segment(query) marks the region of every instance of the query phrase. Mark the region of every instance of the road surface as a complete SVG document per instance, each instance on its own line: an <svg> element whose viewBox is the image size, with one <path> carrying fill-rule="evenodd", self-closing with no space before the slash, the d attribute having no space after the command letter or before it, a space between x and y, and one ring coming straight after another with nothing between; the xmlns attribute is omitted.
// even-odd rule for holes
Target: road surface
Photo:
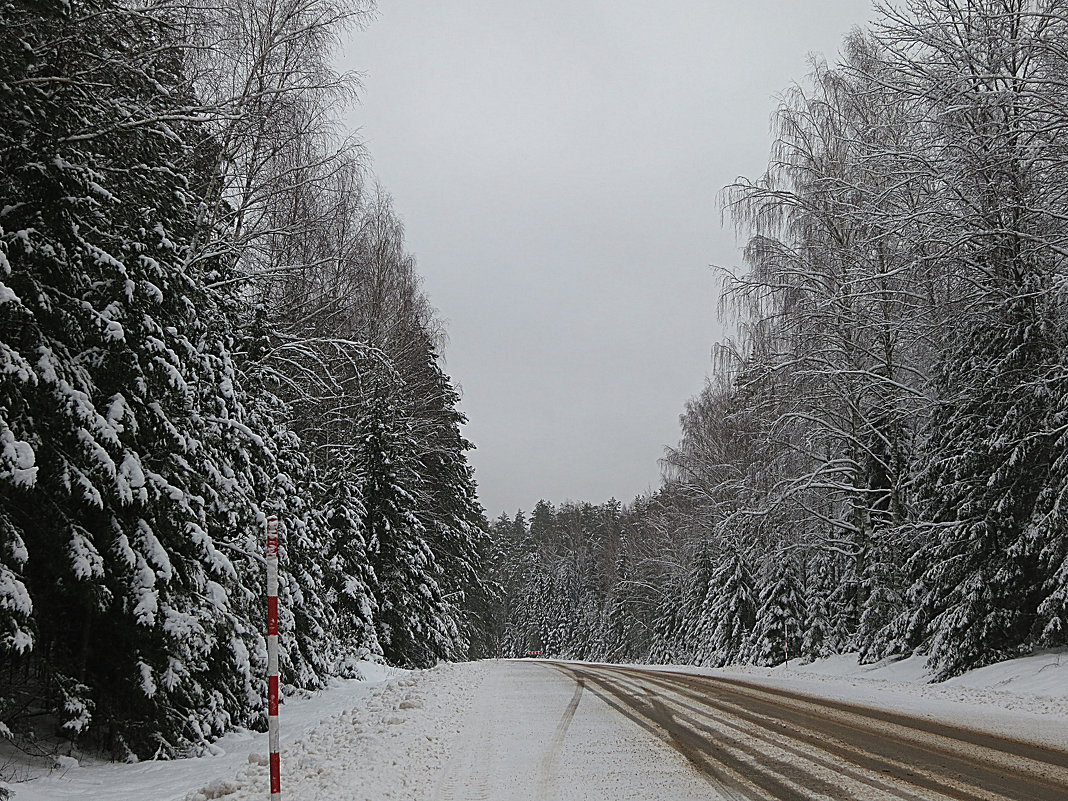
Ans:
<svg viewBox="0 0 1068 801"><path fill-rule="evenodd" d="M508 801L512 799L540 799L544 801L654 799L669 801L708 799L799 801L855 799L921 801L1068 801L1068 752L891 712L817 698L740 679L650 669L531 660L499 663L485 679L457 741L465 747L451 759L435 791L435 801Z"/></svg>

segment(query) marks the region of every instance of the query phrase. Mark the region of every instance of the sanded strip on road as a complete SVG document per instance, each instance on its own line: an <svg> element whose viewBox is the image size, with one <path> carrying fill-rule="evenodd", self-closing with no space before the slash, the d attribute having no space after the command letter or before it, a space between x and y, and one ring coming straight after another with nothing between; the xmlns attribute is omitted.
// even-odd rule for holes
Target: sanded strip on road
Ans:
<svg viewBox="0 0 1068 801"><path fill-rule="evenodd" d="M747 759L775 768L778 773L817 794L836 799L873 796L871 792L859 796L858 784L876 791L875 798L893 797L905 801L928 801L939 798L961 801L1002 801L1005 797L937 777L923 774L907 763L876 756L821 734L812 733L785 722L774 707L769 714L751 715L737 706L697 697L707 709L697 709L678 700L677 696L686 692L671 684L666 688L671 695L669 704L698 713L698 720L683 713L677 715L679 721L715 740L725 741L725 728L739 733L741 738L729 738L730 745ZM829 773L837 779L839 785L831 792L825 792L826 781L818 779L817 772L825 776ZM782 750L794 758L788 761L769 759L769 753ZM655 679L644 675L639 686L656 683ZM821 753L828 755L833 761L820 757Z"/></svg>
<svg viewBox="0 0 1068 801"><path fill-rule="evenodd" d="M835 795L819 775L835 767L819 754L824 753L862 769L866 776L842 766L852 778L905 799L931 798L930 793L957 799L995 798L1016 801L1062 801L1068 797L1068 784L1063 777L1068 755L1052 749L928 721L881 710L868 717L866 708L834 701L820 708L821 699L777 690L768 697L765 686L682 673L618 667L570 665L566 667L582 674L627 708L627 714L670 731L668 740L700 769L709 773L708 758L750 778L760 787L761 795L746 792L747 797L785 799ZM783 749L782 737L795 741L785 749L798 758L788 762L760 757L770 744ZM662 692L661 709L635 698L636 691L651 684ZM724 745L765 765L754 773L754 765L727 752ZM742 720L746 726L732 725L730 734L723 731L725 720ZM1017 769L1007 768L1006 754L1017 757ZM824 770L798 770L806 761ZM931 742L938 739L950 741L950 748ZM663 704L681 707L671 714ZM708 755L695 760L694 751ZM992 755L1000 765L989 765Z"/></svg>
<svg viewBox="0 0 1068 801"><path fill-rule="evenodd" d="M1068 753L1047 747L921 718L913 718L897 713L833 701L825 705L816 697L775 689L771 694L764 685L692 674L635 670L633 675L649 680L651 673L674 689L689 692L691 698L706 703L717 701L758 714L761 719L779 720L792 726L805 721L804 729L853 745L861 745L867 753L880 755L894 761L927 770L931 774L951 777L974 793L978 788L1008 798L1068 799Z"/></svg>
<svg viewBox="0 0 1068 801"><path fill-rule="evenodd" d="M772 799L779 801L811 801L812 796L768 767L777 767L786 772L797 772L795 767L777 763L772 760L744 759L737 756L726 746L738 744L713 741L681 723L663 707L648 702L630 689L620 686L610 677L566 666L566 670L580 672L587 681L587 689L596 695L608 705L672 747L680 753L704 775L718 792L729 797L761 801ZM835 790L828 786L820 789Z"/></svg>

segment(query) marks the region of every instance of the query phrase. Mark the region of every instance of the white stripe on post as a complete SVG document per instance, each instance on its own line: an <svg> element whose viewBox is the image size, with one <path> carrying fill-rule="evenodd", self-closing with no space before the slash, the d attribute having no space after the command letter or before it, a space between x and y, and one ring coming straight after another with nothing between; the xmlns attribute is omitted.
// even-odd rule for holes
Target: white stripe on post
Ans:
<svg viewBox="0 0 1068 801"><path fill-rule="evenodd" d="M280 801L280 772L278 710L279 690L278 659L278 517L272 516L267 519L267 538L266 561L267 566L268 628L267 644L268 652L268 704L269 726L270 794L271 801Z"/></svg>

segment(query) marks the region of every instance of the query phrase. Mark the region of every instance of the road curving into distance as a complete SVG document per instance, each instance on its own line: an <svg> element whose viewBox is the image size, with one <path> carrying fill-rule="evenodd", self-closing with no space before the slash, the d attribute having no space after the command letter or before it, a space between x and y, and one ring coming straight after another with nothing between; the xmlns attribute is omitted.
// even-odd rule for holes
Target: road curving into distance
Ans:
<svg viewBox="0 0 1068 801"><path fill-rule="evenodd" d="M743 801L812 801L816 799L871 801L944 801L1068 801L1068 752L891 712L820 698L739 679L631 667L550 662L544 666L562 672L576 682L576 692L589 692L682 754L707 780L721 797Z"/></svg>

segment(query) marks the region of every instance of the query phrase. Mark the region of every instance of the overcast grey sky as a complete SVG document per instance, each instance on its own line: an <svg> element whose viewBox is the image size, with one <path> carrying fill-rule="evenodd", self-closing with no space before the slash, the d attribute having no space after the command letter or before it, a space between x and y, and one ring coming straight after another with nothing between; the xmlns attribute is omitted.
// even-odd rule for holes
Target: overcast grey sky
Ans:
<svg viewBox="0 0 1068 801"><path fill-rule="evenodd" d="M490 516L531 508L536 500L626 500L659 484L658 458L678 439L678 416L709 370L711 345L725 334L716 314L718 278L709 265L738 263L734 233L720 224L718 192L738 176L762 173L770 147L769 122L777 93L804 76L809 52L836 55L842 36L871 17L869 0L380 0L378 19L347 45L343 66L364 73L362 101L348 119L366 142L379 180L392 193L432 301L448 324L447 370L461 387L481 499Z"/></svg>

